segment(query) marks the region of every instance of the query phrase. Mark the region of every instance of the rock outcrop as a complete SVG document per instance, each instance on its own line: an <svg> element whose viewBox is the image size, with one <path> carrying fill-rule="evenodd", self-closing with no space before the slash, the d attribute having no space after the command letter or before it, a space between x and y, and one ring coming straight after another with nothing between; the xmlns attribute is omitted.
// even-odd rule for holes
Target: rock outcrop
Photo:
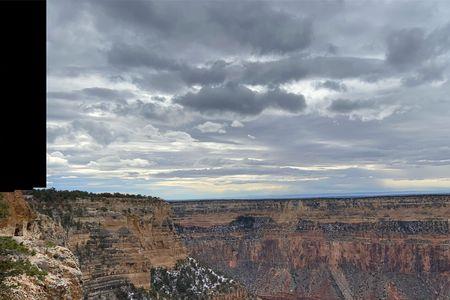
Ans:
<svg viewBox="0 0 450 300"><path fill-rule="evenodd" d="M116 299L123 294L127 286L131 286L135 288L150 289L150 269L157 267L173 268L178 260L187 258L187 254L180 240L176 234L172 223L170 205L158 198L142 197L131 198L110 196L104 197L91 195L83 198L77 197L69 197L64 199L55 196L47 201L31 197L30 202L35 209L50 216L54 220L65 228L69 247L79 259L82 273L84 294L87 299Z"/></svg>
<svg viewBox="0 0 450 300"><path fill-rule="evenodd" d="M25 274L13 277L8 280L10 284L17 287L13 289L7 299L16 300L30 299L39 300L55 299L68 300L74 300L83 298L81 283L81 273L77 259L71 251L67 248L52 244L51 242L41 240L18 237L14 237L15 240L23 245L33 253L26 257L30 264L40 269L44 275L42 278Z"/></svg>
<svg viewBox="0 0 450 300"><path fill-rule="evenodd" d="M21 236L30 232L31 224L35 220L37 216L35 212L30 208L20 191L14 192L0 193L0 206L2 218L0 218L0 236Z"/></svg>
<svg viewBox="0 0 450 300"><path fill-rule="evenodd" d="M34 210L46 215L64 228L64 234L68 247L79 259L82 274L84 299L132 299L136 300L163 299L201 299L222 300L257 299L248 294L245 288L236 281L217 274L214 270L198 264L195 260L187 256L187 252L173 226L171 205L158 198L135 195L111 194L95 194L77 191L56 191L51 189L29 192L28 200Z"/></svg>
<svg viewBox="0 0 450 300"><path fill-rule="evenodd" d="M0 299L9 299L13 300L32 299L40 300L49 299L57 299L78 300L82 299L81 275L78 260L71 251L64 246L66 242L64 230L49 218L33 211L26 202L21 192L17 191L13 193L0 193L0 206L2 210L0 221L0 280Z"/></svg>
<svg viewBox="0 0 450 300"><path fill-rule="evenodd" d="M450 299L450 196L409 196L405 197L380 197L353 199L254 200L190 201L172 203L175 225L187 248L190 256L242 282L248 290L264 299Z"/></svg>

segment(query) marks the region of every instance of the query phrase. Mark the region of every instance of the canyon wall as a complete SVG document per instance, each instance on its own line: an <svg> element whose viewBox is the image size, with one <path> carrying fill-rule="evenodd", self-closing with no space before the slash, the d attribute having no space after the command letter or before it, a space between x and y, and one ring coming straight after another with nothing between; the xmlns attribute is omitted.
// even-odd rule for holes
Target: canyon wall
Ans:
<svg viewBox="0 0 450 300"><path fill-rule="evenodd" d="M150 269L156 267L173 268L178 260L185 259L187 254L180 240L174 231L170 216L171 212L170 206L161 199L146 197L141 198L107 197L70 197L64 198L56 197L46 200L31 197L30 202L37 211L48 215L54 220L65 228L67 236L67 245L79 259L82 273L84 294L87 299L115 299L122 295L127 293L127 286L131 285L135 288L150 289Z"/></svg>
<svg viewBox="0 0 450 300"><path fill-rule="evenodd" d="M450 299L450 234L449 229L450 207L450 196L428 196L380 197L352 199L253 200L189 201L171 203L174 213L174 222L178 232L192 257L240 281L252 292L264 299Z"/></svg>
<svg viewBox="0 0 450 300"><path fill-rule="evenodd" d="M41 300L54 299L81 300L83 296L82 291L81 273L78 260L70 250L65 247L66 242L64 229L47 216L37 213L30 208L21 191L5 193L0 193L0 299L15 300L30 299Z"/></svg>
<svg viewBox="0 0 450 300"><path fill-rule="evenodd" d="M158 198L135 195L107 194L95 194L77 191L56 191L51 189L42 191L32 191L27 200L35 210L48 216L64 228L66 244L79 260L82 273L84 299L147 299L206 299L219 300L250 299L245 287L234 280L221 275L209 268L199 264L194 259L187 257L187 252L175 230L173 223L171 206L166 202Z"/></svg>

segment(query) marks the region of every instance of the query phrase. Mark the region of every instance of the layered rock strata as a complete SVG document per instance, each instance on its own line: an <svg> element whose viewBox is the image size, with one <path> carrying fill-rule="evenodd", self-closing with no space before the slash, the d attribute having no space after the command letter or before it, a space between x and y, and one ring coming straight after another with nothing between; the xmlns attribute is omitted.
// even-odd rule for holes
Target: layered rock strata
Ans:
<svg viewBox="0 0 450 300"><path fill-rule="evenodd" d="M381 197L349 199L257 200L190 201L172 203L175 225L191 256L200 261L219 270L243 283L250 291L265 299L450 299L450 196L431 196Z"/></svg>
<svg viewBox="0 0 450 300"><path fill-rule="evenodd" d="M134 288L150 289L150 270L155 267L173 268L178 260L186 258L186 252L180 240L174 231L172 221L170 217L171 209L167 203L157 198L86 197L86 198L64 199L45 201L34 198L29 200L37 210L48 215L65 228L69 247L79 259L83 278L83 286L85 298L90 299L117 299L130 284Z"/></svg>

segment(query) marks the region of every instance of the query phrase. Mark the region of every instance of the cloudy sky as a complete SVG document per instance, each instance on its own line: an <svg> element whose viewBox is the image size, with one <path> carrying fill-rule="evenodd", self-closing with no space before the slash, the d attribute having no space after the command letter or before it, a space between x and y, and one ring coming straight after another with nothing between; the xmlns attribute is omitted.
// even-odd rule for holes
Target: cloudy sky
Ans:
<svg viewBox="0 0 450 300"><path fill-rule="evenodd" d="M48 114L48 187L97 191L140 193L172 199L287 196L296 195L417 191L450 192L450 20L450 3L446 1L303 1L299 2L213 1L72 1L50 0L48 4L47 26L48 72L47 78Z"/></svg>

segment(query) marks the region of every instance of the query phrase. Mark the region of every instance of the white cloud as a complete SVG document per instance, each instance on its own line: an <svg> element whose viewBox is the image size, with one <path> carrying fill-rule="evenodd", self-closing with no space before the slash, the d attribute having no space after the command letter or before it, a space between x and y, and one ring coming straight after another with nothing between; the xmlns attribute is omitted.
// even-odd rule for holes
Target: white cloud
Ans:
<svg viewBox="0 0 450 300"><path fill-rule="evenodd" d="M126 170L124 169L146 168L155 165L155 163L149 161L144 159L139 158L129 159L122 159L117 156L108 156L106 157L102 157L95 161L92 161L87 164L87 167L94 169L105 170L120 170L118 169Z"/></svg>
<svg viewBox="0 0 450 300"><path fill-rule="evenodd" d="M230 126L234 128L237 128L244 127L244 124L237 120L234 120L231 124Z"/></svg>
<svg viewBox="0 0 450 300"><path fill-rule="evenodd" d="M56 168L67 167L68 165L68 161L64 155L64 154L58 151L56 151L49 154L47 154L47 167L55 169Z"/></svg>
<svg viewBox="0 0 450 300"><path fill-rule="evenodd" d="M223 134L226 133L225 126L224 124L216 123L208 121L204 123L197 126L197 127L201 132L206 133L219 133Z"/></svg>
<svg viewBox="0 0 450 300"><path fill-rule="evenodd" d="M382 184L387 187L391 188L412 189L412 190L417 189L423 189L446 188L450 188L450 178L426 178L424 179L385 179L381 180Z"/></svg>

